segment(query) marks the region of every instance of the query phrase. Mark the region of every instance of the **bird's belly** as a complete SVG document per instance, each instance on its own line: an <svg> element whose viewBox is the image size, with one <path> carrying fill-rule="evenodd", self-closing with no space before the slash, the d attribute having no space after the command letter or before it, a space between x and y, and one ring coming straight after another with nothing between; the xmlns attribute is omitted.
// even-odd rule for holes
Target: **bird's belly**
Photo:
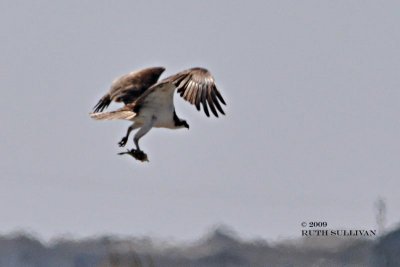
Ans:
<svg viewBox="0 0 400 267"><path fill-rule="evenodd" d="M162 108L160 106L156 107L152 107L147 106L149 107L144 108L141 110L139 116L135 119L139 122L143 121L143 122L148 120L149 119L154 118L155 120L153 126L153 127L160 128L173 128L175 127L175 123L173 119L173 107L171 108L168 107Z"/></svg>
<svg viewBox="0 0 400 267"><path fill-rule="evenodd" d="M154 123L154 127L159 128L174 128L175 124L173 118L173 113L171 112L166 112L164 113L159 113L157 117L156 115L156 119Z"/></svg>

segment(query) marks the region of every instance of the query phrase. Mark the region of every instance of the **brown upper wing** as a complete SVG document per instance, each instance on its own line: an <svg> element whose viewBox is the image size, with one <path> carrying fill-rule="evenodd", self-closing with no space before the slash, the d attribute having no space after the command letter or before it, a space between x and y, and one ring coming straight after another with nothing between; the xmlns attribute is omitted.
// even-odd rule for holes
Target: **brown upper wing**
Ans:
<svg viewBox="0 0 400 267"><path fill-rule="evenodd" d="M220 113L225 114L220 104L220 102L225 105L226 104L222 96L216 87L214 79L210 72L206 69L202 68L191 68L164 79L163 82L170 82L174 84L177 88L177 92L187 101L196 106L199 111L202 104L205 113L208 117L210 115L208 108L209 107L212 113L218 118L218 114L217 109Z"/></svg>
<svg viewBox="0 0 400 267"><path fill-rule="evenodd" d="M126 74L117 79L113 82L109 92L101 98L94 108L94 112L100 112L104 110L112 101L118 102L122 102L126 104L131 103L137 99L141 95L150 87L157 82L160 76L165 69L166 68L160 67L155 67L151 68L148 68Z"/></svg>

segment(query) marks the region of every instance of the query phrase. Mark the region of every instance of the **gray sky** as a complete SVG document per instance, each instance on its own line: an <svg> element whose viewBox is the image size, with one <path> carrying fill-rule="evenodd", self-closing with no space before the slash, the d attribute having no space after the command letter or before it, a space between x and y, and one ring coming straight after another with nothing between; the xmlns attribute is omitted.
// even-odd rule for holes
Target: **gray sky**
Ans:
<svg viewBox="0 0 400 267"><path fill-rule="evenodd" d="M230 225L242 236L272 239L300 236L301 221L327 221L331 228L375 228L373 204L379 195L387 200L389 225L398 224L400 211L399 177L400 173L400 104L400 60L399 1L174 1L0 1L0 124L0 233L21 229L31 230L46 238L68 233L81 237L101 233L113 233L127 235L147 235L184 240L198 237L212 225L223 223ZM211 70L228 104L225 118L209 119L177 96L175 100L178 115L190 122L190 131L154 129L141 140L141 147L149 154L150 164L141 164L133 159L115 155L122 150L116 145L130 124L124 121L100 122L90 120L88 114L93 106L108 89L113 79L132 70L150 66L166 66L166 76L193 66L202 66Z"/></svg>

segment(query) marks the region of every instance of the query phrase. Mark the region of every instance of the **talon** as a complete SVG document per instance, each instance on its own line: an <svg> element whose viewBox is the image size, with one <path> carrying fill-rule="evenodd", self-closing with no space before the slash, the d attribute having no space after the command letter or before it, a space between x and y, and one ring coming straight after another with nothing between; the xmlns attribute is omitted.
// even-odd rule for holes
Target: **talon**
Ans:
<svg viewBox="0 0 400 267"><path fill-rule="evenodd" d="M127 138L125 136L124 139L123 137L119 143L118 143L120 147L124 147L125 146L127 142Z"/></svg>

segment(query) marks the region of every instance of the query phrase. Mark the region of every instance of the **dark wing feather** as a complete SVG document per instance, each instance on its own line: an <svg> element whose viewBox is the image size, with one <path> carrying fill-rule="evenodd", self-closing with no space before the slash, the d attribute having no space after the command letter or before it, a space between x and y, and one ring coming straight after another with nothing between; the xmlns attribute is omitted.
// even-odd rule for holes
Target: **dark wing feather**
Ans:
<svg viewBox="0 0 400 267"><path fill-rule="evenodd" d="M203 68L193 68L181 72L165 79L162 81L173 83L177 87L177 91L179 95L191 104L196 106L197 110L200 110L202 104L204 112L209 117L209 108L214 115L218 118L218 110L221 114L225 114L220 104L220 102L225 105L226 104L222 96L216 87L215 82L213 77L209 71Z"/></svg>
<svg viewBox="0 0 400 267"><path fill-rule="evenodd" d="M146 90L157 82L160 76L165 69L166 68L160 67L155 67L151 68L147 68L124 75L113 82L109 92L101 98L94 108L94 112L100 112L107 108L109 104L113 101L118 102L122 102L126 104L131 103L141 96Z"/></svg>

